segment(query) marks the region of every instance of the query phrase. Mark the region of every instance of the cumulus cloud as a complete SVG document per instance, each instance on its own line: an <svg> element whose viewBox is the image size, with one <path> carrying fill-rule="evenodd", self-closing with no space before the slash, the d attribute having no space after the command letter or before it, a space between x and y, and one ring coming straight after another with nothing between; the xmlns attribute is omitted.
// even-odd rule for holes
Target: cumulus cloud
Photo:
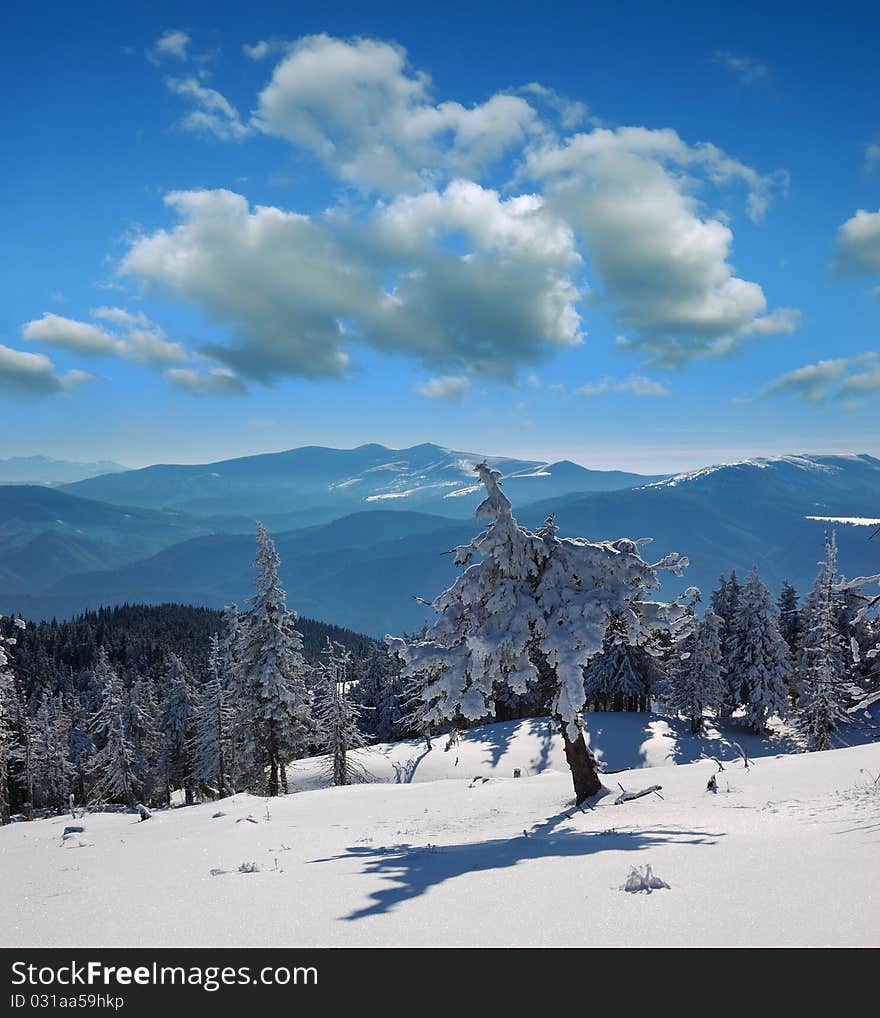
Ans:
<svg viewBox="0 0 880 1018"><path fill-rule="evenodd" d="M156 41L150 51L148 51L148 56L153 63L158 63L165 59L172 59L183 61L188 59L188 49L191 39L187 32L179 29L168 29Z"/></svg>
<svg viewBox="0 0 880 1018"><path fill-rule="evenodd" d="M714 183L738 181L748 186L753 210L763 210L777 181L760 175L711 144L688 146L674 131L622 128L575 135L561 145L539 148L530 153L526 173L543 183L549 209L574 225L589 256L592 268L602 284L600 300L629 332L620 342L647 354L648 360L674 366L698 357L729 352L748 336L790 332L796 323L796 312L789 310L766 315L767 301L759 284L737 277L729 261L734 234L719 217L707 214L695 196L696 181L682 171L701 174Z"/></svg>
<svg viewBox="0 0 880 1018"><path fill-rule="evenodd" d="M231 142L260 132L283 139L316 156L336 179L356 186L339 205L311 215L273 206L249 207L245 198L227 191L178 191L166 199L178 216L178 225L139 237L124 260L123 271L196 307L228 333L206 351L243 377L266 382L285 374L320 377L345 375L353 347L360 344L410 357L433 374L515 378L517 371L583 339L581 308L587 304L605 311L620 329L619 344L651 362L675 368L700 357L727 355L751 340L794 332L800 315L794 308L771 309L760 283L739 276L732 265L733 235L730 216L709 203L730 186L745 192L746 214L757 223L788 184L785 172L762 173L706 141L691 145L672 130L602 126L586 107L537 82L499 92L472 106L435 97L429 75L409 65L405 50L390 42L311 35L290 43L261 40L243 49L255 61L282 52L249 118L196 77L167 78L167 86L192 106L183 126ZM484 182L513 173L502 193ZM587 287L585 262L596 288Z"/></svg>
<svg viewBox="0 0 880 1018"><path fill-rule="evenodd" d="M168 369L165 373L165 377L172 386L186 391L195 396L216 395L242 395L248 392L247 386L230 370L218 367L209 369L206 373L186 368L176 368Z"/></svg>
<svg viewBox="0 0 880 1018"><path fill-rule="evenodd" d="M187 100L194 108L181 120L181 126L196 133L210 134L222 141L241 141L251 133L251 128L243 122L236 108L217 90L204 86L195 77L179 78L170 77L165 80L169 90Z"/></svg>
<svg viewBox="0 0 880 1018"><path fill-rule="evenodd" d="M876 275L880 274L880 210L872 213L860 208L857 213L842 225L837 233L834 266L837 273L843 276Z"/></svg>
<svg viewBox="0 0 880 1018"><path fill-rule="evenodd" d="M470 381L467 376L440 376L431 379L420 385L416 386L416 392L429 399L442 399L452 402L462 402L470 388Z"/></svg>
<svg viewBox="0 0 880 1018"><path fill-rule="evenodd" d="M53 362L45 355L16 350L0 343L0 391L8 395L29 398L56 394L71 391L81 384L93 380L93 375L74 369L61 376L55 373Z"/></svg>
<svg viewBox="0 0 880 1018"><path fill-rule="evenodd" d="M434 102L428 75L408 68L405 50L395 44L367 39L342 40L321 34L298 39L275 68L271 80L259 95L254 122L261 131L281 137L313 152L344 180L384 193L416 189L456 176L478 176L513 147L520 147L537 124L537 114L524 98L500 92L483 103L468 108L454 101Z"/></svg>
<svg viewBox="0 0 880 1018"><path fill-rule="evenodd" d="M230 327L231 344L211 344L204 351L245 377L266 383L283 374L310 377L342 376L349 367L349 347L355 343L410 357L429 370L513 379L519 367L543 360L554 348L577 345L582 339L580 319L574 305L579 294L571 275L581 267L570 228L546 210L539 196L505 198L472 182L453 182L448 188L379 204L367 217L353 217L339 209L311 217L273 207L250 208L245 197L226 191L176 192L165 198L181 220L177 226L138 238L124 259L123 271L173 297L199 307L210 322Z"/></svg>
<svg viewBox="0 0 880 1018"><path fill-rule="evenodd" d="M717 51L714 55L714 61L738 77L744 84L753 85L767 78L769 71L768 67L753 58L746 56L741 56L725 51Z"/></svg>
<svg viewBox="0 0 880 1018"><path fill-rule="evenodd" d="M632 375L625 378L604 377L597 382L584 385L574 390L572 395L587 398L606 393L616 393L629 394L641 397L664 397L670 394L668 387L657 381L644 376Z"/></svg>
<svg viewBox="0 0 880 1018"><path fill-rule="evenodd" d="M133 314L121 308L101 307L90 310L90 316L107 326L73 319L48 312L43 313L42 317L23 324L22 333L25 339L86 355L120 357L147 364L162 364L185 361L188 355L180 344L168 340L163 330L142 313Z"/></svg>
<svg viewBox="0 0 880 1018"><path fill-rule="evenodd" d="M821 403L831 398L846 399L880 391L880 358L876 352L870 351L856 356L826 359L800 367L781 376L771 382L755 395L759 397L790 395L810 403ZM739 402L748 402L755 397L744 397Z"/></svg>

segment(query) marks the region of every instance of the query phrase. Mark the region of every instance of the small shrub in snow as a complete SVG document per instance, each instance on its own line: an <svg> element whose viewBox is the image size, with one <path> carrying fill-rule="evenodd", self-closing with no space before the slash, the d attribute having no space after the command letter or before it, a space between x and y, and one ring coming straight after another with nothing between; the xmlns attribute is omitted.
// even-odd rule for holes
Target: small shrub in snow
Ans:
<svg viewBox="0 0 880 1018"><path fill-rule="evenodd" d="M244 862L238 867L238 872L243 873L254 873L261 872L261 867L254 860L249 862Z"/></svg>
<svg viewBox="0 0 880 1018"><path fill-rule="evenodd" d="M637 893L643 891L649 894L658 889L671 889L670 885L654 874L651 865L647 864L644 868L638 867L632 867L625 883L619 888L630 893Z"/></svg>

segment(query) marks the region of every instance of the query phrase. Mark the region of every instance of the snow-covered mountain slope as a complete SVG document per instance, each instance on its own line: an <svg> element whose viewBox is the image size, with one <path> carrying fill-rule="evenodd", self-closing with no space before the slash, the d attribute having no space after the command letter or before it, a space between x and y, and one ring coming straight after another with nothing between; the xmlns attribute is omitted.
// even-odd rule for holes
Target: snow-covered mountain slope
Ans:
<svg viewBox="0 0 880 1018"><path fill-rule="evenodd" d="M302 946L577 945L662 946L879 945L880 941L880 870L875 849L880 820L880 744L817 753L755 757L747 770L741 761L726 763L714 795L705 786L717 766L708 760L605 775L609 793L584 812L573 810L570 778L551 751L543 769L511 776L537 749L516 736L492 768L472 766L458 778L311 790L269 801L247 795L159 813L143 824L132 814L97 814L16 824L0 829L0 859L9 874L0 921L0 943L7 946ZM647 867L669 887L634 894L623 889L633 867ZM658 783L661 793L614 806L618 782L630 791ZM466 735L460 751L496 743L497 733L487 730ZM428 756L449 758L440 739ZM624 715L607 715L609 733ZM416 774L436 765L422 759Z"/></svg>
<svg viewBox="0 0 880 1018"><path fill-rule="evenodd" d="M465 516L470 512L465 496L474 484L473 465L488 457L429 444L398 450L372 444L348 450L311 447L199 465L159 465L84 481L66 488L73 494L115 503L179 509L202 515L257 515L275 531L331 520L356 511L373 508L429 511L448 516ZM594 471L566 461L558 463L489 456L489 462L506 475L511 493L522 502L568 493L626 488L656 479L619 471Z"/></svg>
<svg viewBox="0 0 880 1018"><path fill-rule="evenodd" d="M880 482L880 459L866 454L841 455L792 455L753 459L727 464L717 464L652 482L651 488L683 488L700 491L710 491L729 497L750 488L758 488L765 492L774 492L779 496L805 497L814 504L804 506L805 513L821 506L824 500L839 506L841 498L850 501L850 514L855 515L856 507L876 505L876 492Z"/></svg>
<svg viewBox="0 0 880 1018"><path fill-rule="evenodd" d="M828 517L876 519L880 513L880 461L861 457L816 457L816 470L786 461L763 468L753 464L719 468L675 483L651 485L626 490L561 495L528 504L513 498L515 515L524 525L535 526L554 513L562 535L604 539L652 537L646 555L655 559L675 550L691 560L681 583L664 582L663 597L693 584L707 593L734 567L743 576L755 562L774 593L786 578L804 595L814 578L825 532L836 527L842 572L850 576L880 573L880 543L866 527L831 522ZM457 499L469 517L456 520L411 511L371 509L323 525L276 534L285 585L292 604L302 613L375 635L418 629L432 613L413 597L431 598L450 585L457 573L448 550L469 540L480 528L471 516L481 493L471 492ZM253 535L221 535L189 541L120 569L71 575L26 600L10 588L0 589L0 611L23 610L35 616L58 616L106 603L181 601L218 607L251 594ZM503 480L507 492L513 482Z"/></svg>

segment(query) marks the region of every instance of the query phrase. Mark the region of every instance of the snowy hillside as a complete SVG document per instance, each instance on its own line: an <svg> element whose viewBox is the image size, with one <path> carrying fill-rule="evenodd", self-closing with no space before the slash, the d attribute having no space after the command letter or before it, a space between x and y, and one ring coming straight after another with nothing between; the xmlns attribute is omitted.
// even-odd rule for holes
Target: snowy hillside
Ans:
<svg viewBox="0 0 880 1018"><path fill-rule="evenodd" d="M118 475L107 475L68 486L68 491L79 496L118 504L177 509L204 516L257 515L274 531L324 522L364 509L416 509L453 517L471 515L468 494L474 483L473 467L486 456L427 443L404 449L392 449L375 443L348 449L310 447L198 465L156 465ZM492 456L487 459L507 476L510 492L521 502L576 492L622 489L657 479L620 471L594 471L567 461L557 463Z"/></svg>
<svg viewBox="0 0 880 1018"><path fill-rule="evenodd" d="M21 946L382 945L880 945L880 870L875 849L880 820L880 745L872 744L822 753L757 756L747 770L733 747L716 731L702 745L656 716L611 714L589 718L606 766L646 763L658 766L604 776L608 792L584 812L571 809L571 781L542 720L475 729L449 750L442 736L429 753L423 742L380 747L369 754L370 768L384 783L311 790L269 801L243 794L213 803L161 812L143 824L130 814L99 814L14 824L0 830L0 857L4 871L16 876L7 886L0 928L0 944ZM669 888L630 892L623 889L634 867L647 868ZM658 784L662 792L614 806L618 783L631 791ZM715 795L705 789L717 765L698 756L704 751L726 760ZM295 783L301 789L315 783L315 761L296 766ZM749 752L785 749L784 743L746 746Z"/></svg>

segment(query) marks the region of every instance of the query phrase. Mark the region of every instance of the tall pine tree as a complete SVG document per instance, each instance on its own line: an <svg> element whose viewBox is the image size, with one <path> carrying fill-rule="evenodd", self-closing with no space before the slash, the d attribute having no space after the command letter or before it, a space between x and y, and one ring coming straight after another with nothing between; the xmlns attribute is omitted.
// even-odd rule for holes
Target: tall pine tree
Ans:
<svg viewBox="0 0 880 1018"><path fill-rule="evenodd" d="M278 575L280 560L274 543L260 522L257 531L256 594L249 599L251 607L242 620L237 666L242 707L249 724L250 737L246 744L246 767L252 780L261 783L267 772L266 792L271 796L287 792L286 763L303 753L309 737L314 730L310 696L306 686L301 634L295 626L296 614L286 606L286 596Z"/></svg>
<svg viewBox="0 0 880 1018"><path fill-rule="evenodd" d="M833 535L825 544L825 557L804 607L804 629L798 663L800 679L799 720L813 750L824 750L830 748L830 735L836 725L845 718L845 706L849 698L849 645L839 626L842 597L834 588L838 580L836 540Z"/></svg>
<svg viewBox="0 0 880 1018"><path fill-rule="evenodd" d="M786 713L789 669L786 643L779 633L772 611L771 592L761 580L756 566L751 569L739 593L737 610L733 622L734 627L728 689L742 689L748 723L757 733L765 733L769 716Z"/></svg>

